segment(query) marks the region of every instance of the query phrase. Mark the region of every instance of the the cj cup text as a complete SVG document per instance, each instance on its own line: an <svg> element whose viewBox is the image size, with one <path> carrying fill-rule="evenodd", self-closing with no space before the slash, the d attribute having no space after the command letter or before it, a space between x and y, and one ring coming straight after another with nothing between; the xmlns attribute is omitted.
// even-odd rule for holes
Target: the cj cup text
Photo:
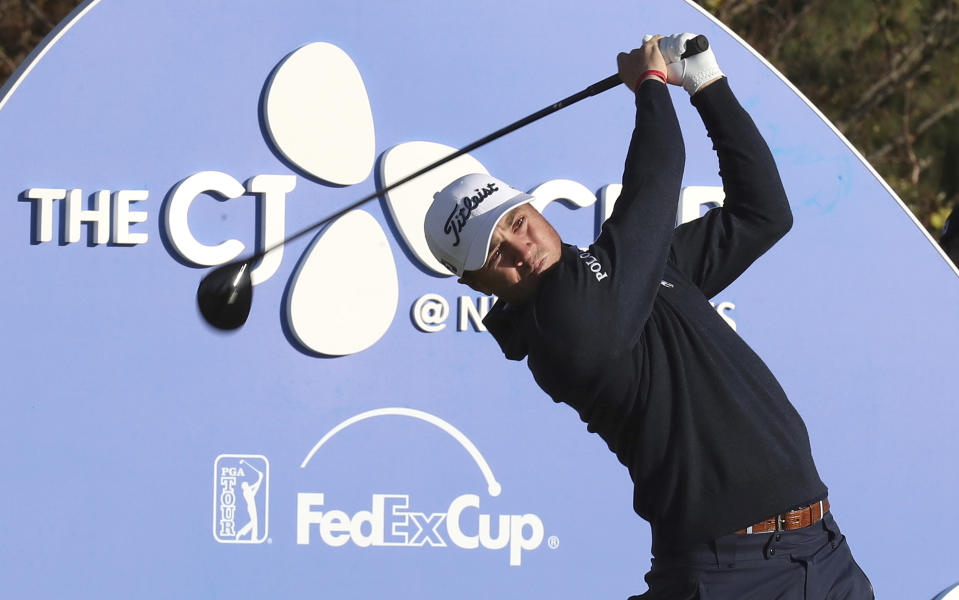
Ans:
<svg viewBox="0 0 959 600"><path fill-rule="evenodd" d="M290 174L261 174L250 177L244 183L230 175L219 171L200 171L181 180L166 195L160 226L177 258L196 266L217 266L233 260L245 252L246 244L232 237L215 244L202 243L191 231L189 215L192 204L203 197L212 197L222 202L252 195L256 200L255 230L258 243L263 248L276 246L275 250L260 260L251 273L253 285L263 283L275 274L282 260L283 249L282 242L286 235L286 207L288 196L297 187L298 177ZM147 190L98 190L89 196L92 206L87 208L83 189L32 187L21 193L21 199L32 204L32 238L35 243L52 242L54 235L55 202L63 203L60 241L63 245L80 242L85 224L91 225L87 242L92 244L137 245L147 243L149 237L146 231L133 231L132 226L145 224L149 218L148 211L134 210L133 205L146 202L153 195ZM571 180L550 180L529 191L538 198L532 203L541 211L554 201L561 201L577 209L596 205L600 217L594 234L599 235L601 225L611 214L622 187L619 183L604 185L596 195L582 184ZM677 208L676 225L699 218L703 210L722 205L724 197L723 188L712 186L688 186L682 189ZM410 219L397 219L393 217L408 250L424 264L430 262L423 249L409 241L418 237L406 231ZM416 151L401 145L391 152L406 155L409 161L418 163ZM390 207L394 211L414 213L419 207L411 203ZM588 264L599 280L606 276L602 267L595 261ZM421 197L431 198L431 190L423 189ZM420 228L421 220L414 220Z"/></svg>
<svg viewBox="0 0 959 600"><path fill-rule="evenodd" d="M463 494L454 499L445 513L424 513L410 510L409 495L373 494L370 510L361 510L351 516L342 510L320 510L324 505L325 497L324 493L299 493L297 500L297 543L303 545L310 544L315 531L326 545L338 547L351 542L359 547L382 546L419 547L425 546L446 547L449 543L463 549L476 549L480 547L490 550L509 548L509 565L520 566L523 552L539 548L544 538L544 525L536 514L510 515L497 515L495 530L492 515L479 513L480 497L474 494Z"/></svg>

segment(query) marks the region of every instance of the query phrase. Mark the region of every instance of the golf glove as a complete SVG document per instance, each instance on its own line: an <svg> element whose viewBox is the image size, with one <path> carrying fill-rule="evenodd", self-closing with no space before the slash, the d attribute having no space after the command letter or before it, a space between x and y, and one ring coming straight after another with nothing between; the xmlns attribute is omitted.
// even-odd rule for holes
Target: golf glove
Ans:
<svg viewBox="0 0 959 600"><path fill-rule="evenodd" d="M659 46L667 65L667 82L676 85L680 85L691 95L695 94L704 84L724 75L719 67L711 47L705 51L684 59L680 57L685 50L687 40L697 36L689 32L662 37L659 41Z"/></svg>

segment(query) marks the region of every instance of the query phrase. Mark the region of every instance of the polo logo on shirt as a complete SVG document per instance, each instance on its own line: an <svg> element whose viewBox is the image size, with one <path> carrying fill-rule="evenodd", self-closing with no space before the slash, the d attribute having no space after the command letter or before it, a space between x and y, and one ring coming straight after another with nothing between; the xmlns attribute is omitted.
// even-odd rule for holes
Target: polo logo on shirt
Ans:
<svg viewBox="0 0 959 600"><path fill-rule="evenodd" d="M660 285L667 288L675 288L674 284L671 283L665 280L661 280Z"/></svg>
<svg viewBox="0 0 959 600"><path fill-rule="evenodd" d="M597 281L601 281L609 275L604 269L602 265L596 257L587 252L582 252L578 255L584 262L589 269L595 276Z"/></svg>

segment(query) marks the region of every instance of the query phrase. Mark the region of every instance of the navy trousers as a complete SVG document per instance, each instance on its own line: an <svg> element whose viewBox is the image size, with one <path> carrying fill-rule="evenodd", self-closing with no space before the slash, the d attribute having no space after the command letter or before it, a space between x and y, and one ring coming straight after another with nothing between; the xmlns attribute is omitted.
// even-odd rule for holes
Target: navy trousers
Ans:
<svg viewBox="0 0 959 600"><path fill-rule="evenodd" d="M803 529L773 533L741 535L734 534L679 552L659 555L653 558L651 569L645 578L649 589L644 595L632 596L629 600L841 600L872 600L874 596L871 584L852 556L850 550L830 512L821 521Z"/></svg>

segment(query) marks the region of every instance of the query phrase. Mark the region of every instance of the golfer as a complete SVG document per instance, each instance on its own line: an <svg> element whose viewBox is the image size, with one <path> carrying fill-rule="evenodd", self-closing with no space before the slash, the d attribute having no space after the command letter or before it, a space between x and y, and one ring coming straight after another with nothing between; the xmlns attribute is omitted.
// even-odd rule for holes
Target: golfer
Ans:
<svg viewBox="0 0 959 600"><path fill-rule="evenodd" d="M243 497L247 508L249 519L248 523L234 536L238 540L243 536L249 533L251 541L257 541L258 537L258 518L256 502L256 496L263 480L263 473L248 463L245 463L258 474L256 481L252 486L246 481L242 482L241 487Z"/></svg>
<svg viewBox="0 0 959 600"><path fill-rule="evenodd" d="M530 203L531 197L486 174L465 175L437 193L424 221L431 252L467 286L499 298L483 321L509 360L526 360L537 384L555 400L573 406L590 431L599 434L628 469L634 485L633 507L651 525L653 558L644 599L726 598L739 600L873 598L872 590L831 514L827 491L815 467L804 423L765 364L710 306L708 299L722 291L791 228L792 217L774 160L749 116L736 101L711 49L684 60L680 56L690 34L647 38L641 48L618 55L619 77L635 93L636 121L625 163L622 192L597 241L584 250L562 243L556 231ZM674 229L685 159L682 135L665 83L682 85L701 116L718 156L725 195L724 206Z"/></svg>

